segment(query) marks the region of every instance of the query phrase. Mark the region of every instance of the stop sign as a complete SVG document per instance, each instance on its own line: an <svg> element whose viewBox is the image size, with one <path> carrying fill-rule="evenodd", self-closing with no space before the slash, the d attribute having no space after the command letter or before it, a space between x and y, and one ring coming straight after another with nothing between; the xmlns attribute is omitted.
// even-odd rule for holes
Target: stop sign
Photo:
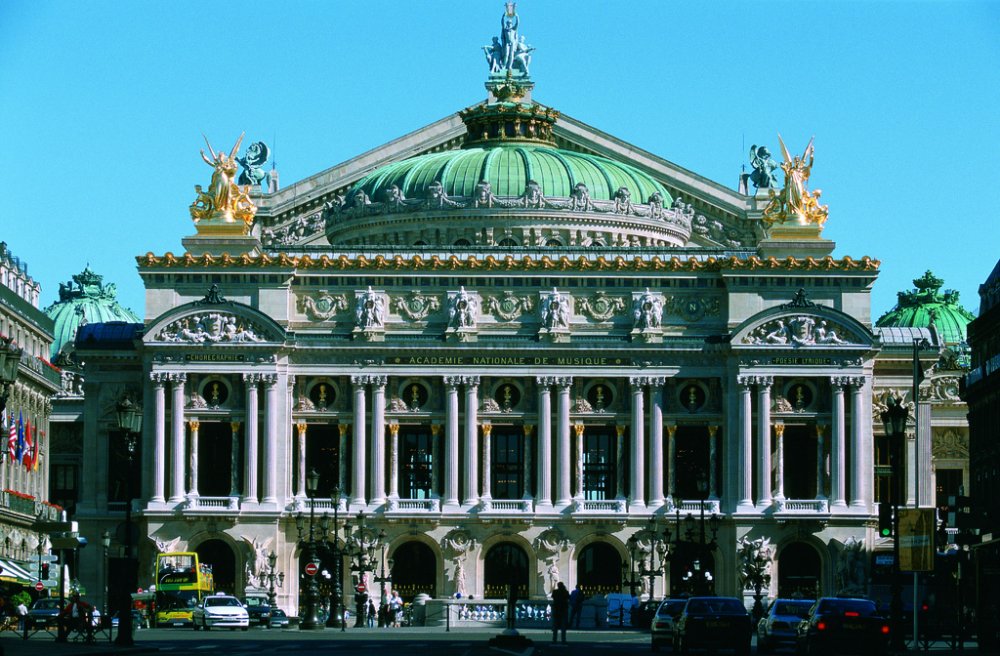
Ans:
<svg viewBox="0 0 1000 656"><path fill-rule="evenodd" d="M356 586L356 592L360 593L364 593L367 589L365 585L364 584L360 584Z"/></svg>
<svg viewBox="0 0 1000 656"><path fill-rule="evenodd" d="M34 587L36 591L40 592L44 590L44 585L41 581L37 581Z"/></svg>
<svg viewBox="0 0 1000 656"><path fill-rule="evenodd" d="M317 564L313 562L308 562L305 566L304 570L306 575L312 576L316 575L319 569Z"/></svg>
<svg viewBox="0 0 1000 656"><path fill-rule="evenodd" d="M139 587L137 590L138 593L142 593L144 592L143 588Z"/></svg>

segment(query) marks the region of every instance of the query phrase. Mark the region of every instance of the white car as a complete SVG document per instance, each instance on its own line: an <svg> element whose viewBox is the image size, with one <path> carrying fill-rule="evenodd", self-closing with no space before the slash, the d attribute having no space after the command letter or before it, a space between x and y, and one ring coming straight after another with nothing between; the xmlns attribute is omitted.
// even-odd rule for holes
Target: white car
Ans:
<svg viewBox="0 0 1000 656"><path fill-rule="evenodd" d="M233 629L240 628L244 631L249 630L249 615L246 609L236 597L219 593L215 595L205 597L200 604L196 606L193 612L193 619L192 623L195 630L202 628L209 630L214 627L223 627Z"/></svg>

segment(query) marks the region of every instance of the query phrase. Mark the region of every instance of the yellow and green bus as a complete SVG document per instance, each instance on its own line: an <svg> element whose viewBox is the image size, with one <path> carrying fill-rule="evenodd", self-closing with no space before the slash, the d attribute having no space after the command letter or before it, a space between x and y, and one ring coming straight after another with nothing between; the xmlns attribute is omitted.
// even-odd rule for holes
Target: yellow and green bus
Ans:
<svg viewBox="0 0 1000 656"><path fill-rule="evenodd" d="M200 563L196 552L168 552L157 555L156 566L155 619L156 626L191 626L194 609L206 595L210 595L215 591L211 565Z"/></svg>

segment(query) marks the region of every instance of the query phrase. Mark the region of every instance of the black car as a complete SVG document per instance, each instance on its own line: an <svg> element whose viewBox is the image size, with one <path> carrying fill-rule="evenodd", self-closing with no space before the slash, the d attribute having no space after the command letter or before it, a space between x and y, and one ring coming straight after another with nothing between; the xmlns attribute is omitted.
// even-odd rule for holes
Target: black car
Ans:
<svg viewBox="0 0 1000 656"><path fill-rule="evenodd" d="M271 610L268 600L266 596L252 595L247 595L242 602L248 613L250 626L259 625L266 627L270 626Z"/></svg>
<svg viewBox="0 0 1000 656"><path fill-rule="evenodd" d="M48 627L53 627L57 626L59 617L62 607L58 598L41 598L34 602L28 612L26 623L29 630L36 630Z"/></svg>
<svg viewBox="0 0 1000 656"><path fill-rule="evenodd" d="M645 629L650 628L653 617L656 613L656 611L660 604L659 600L649 600L640 603L631 613L631 623L633 627Z"/></svg>
<svg viewBox="0 0 1000 656"><path fill-rule="evenodd" d="M729 649L742 656L750 653L752 637L752 621L749 613L740 599L723 597L693 597L688 599L680 615L674 624L674 635L673 644L675 652L684 654L695 649L703 649L713 653L720 649Z"/></svg>
<svg viewBox="0 0 1000 656"><path fill-rule="evenodd" d="M879 614L873 601L860 598L821 598L813 605L807 618L798 625L797 646L799 652L811 655L820 654L883 654L888 650L890 634L890 623Z"/></svg>

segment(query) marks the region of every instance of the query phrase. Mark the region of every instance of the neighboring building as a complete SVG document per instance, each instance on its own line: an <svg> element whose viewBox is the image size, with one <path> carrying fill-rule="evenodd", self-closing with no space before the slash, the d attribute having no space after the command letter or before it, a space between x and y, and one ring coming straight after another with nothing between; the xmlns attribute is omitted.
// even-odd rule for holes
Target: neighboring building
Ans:
<svg viewBox="0 0 1000 656"><path fill-rule="evenodd" d="M118 303L115 283L104 284L103 277L91 271L88 265L80 274L72 276L72 280L59 286L59 299L43 311L52 320L54 337L50 350L52 361L61 368L62 386L52 399L49 495L50 500L66 509L71 519L75 519L76 504L81 494L80 483L83 464L84 440L84 384L81 364L75 359L74 343L79 327L91 323L121 322L138 323L142 320L131 311Z"/></svg>
<svg viewBox="0 0 1000 656"><path fill-rule="evenodd" d="M236 168L226 152L215 153L212 185L190 207L197 233L182 240L187 253L141 256L137 263L147 291L144 324L88 324L76 337L76 357L86 362L84 451L95 459L84 468L77 516L94 536L121 523L123 500L113 495L123 476L134 476L141 510L140 585L149 586L155 552L188 547L213 564L219 587L238 591L263 584L269 552L287 575L278 602L294 611L301 601L296 516L309 510L366 516L365 545L384 530L395 588L407 596L498 598L513 575L520 595L542 599L558 579L591 593L637 589L656 595L701 589L740 595L737 555L742 540L769 538L773 595L864 590L874 537L873 386L882 344L871 326L870 295L880 263L868 257L832 257L835 244L820 237L827 210L805 186L812 152L788 162L786 188L749 195L732 190L531 100L526 54L505 63L498 39L486 101L275 192L249 195L229 184ZM139 468L130 473L117 458L116 404L127 394L142 399L144 414ZM634 582L624 573L634 554L649 563L666 528L694 539L672 549L666 575ZM317 499L307 499L306 476L314 467L320 476ZM912 336L936 337L924 327L892 339L901 350ZM97 588L100 553L85 552ZM930 504L931 476L923 477L920 498ZM699 522L704 511L707 543L701 550ZM323 569L332 572L332 555L323 549Z"/></svg>
<svg viewBox="0 0 1000 656"><path fill-rule="evenodd" d="M27 264L14 256L5 242L0 242L0 347L7 356L18 359L13 382L0 381L0 406L4 406L2 427L0 477L0 588L11 591L32 585L38 580L40 555L47 554L48 535L36 531L36 519L51 521L59 519L59 508L50 503L47 491L50 445L49 433L50 397L59 389L60 373L47 360L53 337L53 322L37 307L41 287L29 274ZM15 425L14 451L9 443L9 425Z"/></svg>
<svg viewBox="0 0 1000 656"><path fill-rule="evenodd" d="M981 649L993 651L1000 649L1000 603L995 592L1000 586L1000 479L1000 260L979 289L980 308L978 317L970 323L968 329L971 352L971 368L965 379L964 398L967 404L970 435L970 477L974 527L980 530L981 544L974 546L976 587L978 595L975 601L978 635Z"/></svg>

